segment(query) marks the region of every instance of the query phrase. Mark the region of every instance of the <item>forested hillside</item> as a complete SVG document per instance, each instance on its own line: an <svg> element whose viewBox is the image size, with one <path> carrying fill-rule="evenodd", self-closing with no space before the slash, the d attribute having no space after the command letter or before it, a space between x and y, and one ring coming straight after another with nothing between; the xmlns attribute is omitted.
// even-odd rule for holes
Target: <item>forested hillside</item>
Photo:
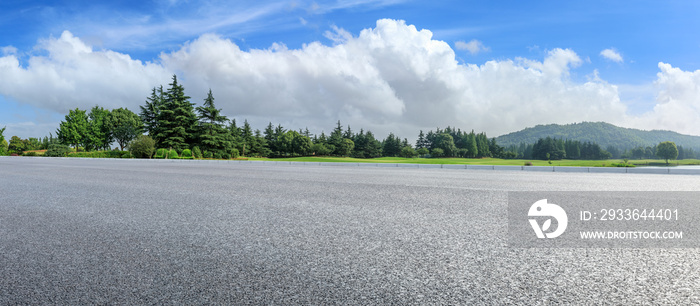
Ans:
<svg viewBox="0 0 700 306"><path fill-rule="evenodd" d="M519 131L500 136L496 138L498 144L506 147L523 143L529 144L537 142L539 139L549 137L557 139L569 140L573 140L596 143L605 148L612 146L622 151L639 147L654 146L663 141L670 141L674 142L678 145L688 148L692 148L696 151L700 150L700 137L685 135L670 131L662 131L658 130L646 131L636 129L624 128L603 122L583 122L573 124L561 125L555 124L543 125L539 125Z"/></svg>

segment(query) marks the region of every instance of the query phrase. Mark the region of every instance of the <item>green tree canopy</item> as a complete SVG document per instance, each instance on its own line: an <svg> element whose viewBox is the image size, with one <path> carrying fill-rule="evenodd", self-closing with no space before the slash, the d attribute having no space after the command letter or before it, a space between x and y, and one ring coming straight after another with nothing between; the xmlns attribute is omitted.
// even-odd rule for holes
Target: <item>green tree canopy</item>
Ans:
<svg viewBox="0 0 700 306"><path fill-rule="evenodd" d="M665 159L667 166L669 163L669 159L676 159L678 156L678 150L675 143L670 141L666 141L658 144L656 148L656 155L661 158Z"/></svg>
<svg viewBox="0 0 700 306"><path fill-rule="evenodd" d="M144 125L144 129L152 138L159 134L159 128L158 119L160 114L160 110L162 109L165 102L165 97L162 85L156 89L155 86L152 90L151 96L146 99L146 104L140 107L140 111L139 115ZM157 143L157 139L153 138L155 139Z"/></svg>
<svg viewBox="0 0 700 306"><path fill-rule="evenodd" d="M155 151L155 142L150 136L146 135L140 135L129 143L129 151L133 157L138 158L151 158Z"/></svg>
<svg viewBox="0 0 700 306"><path fill-rule="evenodd" d="M9 142L9 146L8 147L10 152L13 153L22 154L26 149L27 151L27 142L17 136L12 136Z"/></svg>
<svg viewBox="0 0 700 306"><path fill-rule="evenodd" d="M78 146L82 145L86 142L88 131L88 116L86 115L86 111L76 108L75 110L70 110L68 115L65 116L65 121L61 122L57 131L57 135L60 142L65 144L74 146L77 151Z"/></svg>
<svg viewBox="0 0 700 306"><path fill-rule="evenodd" d="M401 150L401 154L400 152L401 157L408 158L413 158L417 156L419 154L410 146L404 146ZM426 148L421 148L424 149Z"/></svg>
<svg viewBox="0 0 700 306"><path fill-rule="evenodd" d="M438 148L442 149L444 156L455 156L456 148L453 138L450 134L446 133L440 133L435 136L435 140L433 142L433 148Z"/></svg>
<svg viewBox="0 0 700 306"><path fill-rule="evenodd" d="M8 143L5 139L4 132L6 129L6 127L2 127L4 128L0 129L0 155L5 155L8 149Z"/></svg>
<svg viewBox="0 0 700 306"><path fill-rule="evenodd" d="M254 152L252 149L255 144L255 138L251 127L247 120L244 120L244 124L241 130L240 135L241 140L242 144L242 149L241 153L243 157L250 152Z"/></svg>
<svg viewBox="0 0 700 306"><path fill-rule="evenodd" d="M311 153L312 142L310 138L306 135L295 132L294 137L292 143L292 153L300 155L307 155Z"/></svg>
<svg viewBox="0 0 700 306"><path fill-rule="evenodd" d="M401 140L392 133L391 132L383 142L382 147L382 152L383 156L392 157L394 157L399 156L401 149Z"/></svg>
<svg viewBox="0 0 700 306"><path fill-rule="evenodd" d="M215 106L214 99L211 89L210 89L203 105L198 107L197 108L200 129L199 140L199 147L203 150L221 154L228 152L232 149L233 143L231 133L225 128L225 124L228 120L225 116L221 115L221 109L217 109Z"/></svg>
<svg viewBox="0 0 700 306"><path fill-rule="evenodd" d="M181 151L188 147L189 143L193 142L197 126L198 119L194 111L193 103L189 102L190 97L186 96L184 91L184 87L177 82L177 78L174 74L172 81L165 97L165 101L158 115L157 125L158 124L156 139L158 139L160 146L170 148Z"/></svg>
<svg viewBox="0 0 700 306"><path fill-rule="evenodd" d="M88 114L88 130L86 135L86 140L85 147L86 151L105 149L109 147L113 140L112 133L112 128L109 123L110 111L98 106L94 106Z"/></svg>
<svg viewBox="0 0 700 306"><path fill-rule="evenodd" d="M350 156L354 147L354 143L351 139L345 138L344 137L340 145L340 150L337 152L339 152L341 156Z"/></svg>
<svg viewBox="0 0 700 306"><path fill-rule="evenodd" d="M124 150L128 143L142 133L143 123L140 117L131 111L125 108L120 108L112 111L109 118L109 122L114 140L116 140L120 147L120 150Z"/></svg>

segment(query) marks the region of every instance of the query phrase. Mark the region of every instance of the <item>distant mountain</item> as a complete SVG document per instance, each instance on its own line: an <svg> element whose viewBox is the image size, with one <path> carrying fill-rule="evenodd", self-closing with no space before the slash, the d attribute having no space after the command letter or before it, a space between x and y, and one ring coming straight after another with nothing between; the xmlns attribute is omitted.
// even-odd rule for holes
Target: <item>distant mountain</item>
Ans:
<svg viewBox="0 0 700 306"><path fill-rule="evenodd" d="M561 125L557 124L539 125L519 131L500 136L496 138L498 144L502 146L517 145L524 143L530 144L535 142L540 138L550 137L582 141L583 142L588 141L598 143L603 149L610 145L623 150L641 146L654 146L663 141L673 141L677 145L696 150L700 150L700 136L693 136L685 135L670 131L656 130L647 131L636 129L624 128L603 122L584 122L580 123Z"/></svg>

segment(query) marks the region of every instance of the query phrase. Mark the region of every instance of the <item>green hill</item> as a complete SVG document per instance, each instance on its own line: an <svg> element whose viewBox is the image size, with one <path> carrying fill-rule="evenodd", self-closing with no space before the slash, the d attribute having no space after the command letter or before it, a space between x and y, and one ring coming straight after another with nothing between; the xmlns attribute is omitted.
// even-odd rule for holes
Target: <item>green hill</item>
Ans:
<svg viewBox="0 0 700 306"><path fill-rule="evenodd" d="M580 123L561 125L557 124L539 125L519 131L500 136L496 138L497 142L502 146L517 145L524 143L530 144L535 142L540 138L550 137L582 141L583 142L588 141L598 143L601 147L605 148L611 145L622 150L629 149L640 146L654 146L663 141L674 141L677 145L696 150L700 150L700 136L693 136L685 135L670 131L656 130L647 131L636 129L624 128L603 122L584 122Z"/></svg>

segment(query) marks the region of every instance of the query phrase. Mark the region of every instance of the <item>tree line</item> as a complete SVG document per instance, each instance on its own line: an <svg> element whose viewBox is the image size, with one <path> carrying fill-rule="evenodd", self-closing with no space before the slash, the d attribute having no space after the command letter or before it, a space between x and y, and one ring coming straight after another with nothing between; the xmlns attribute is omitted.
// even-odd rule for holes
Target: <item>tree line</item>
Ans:
<svg viewBox="0 0 700 306"><path fill-rule="evenodd" d="M621 152L611 145L606 149L602 149L601 146L594 142L558 139L550 137L537 139L539 140L532 144L528 144L522 143L518 146L511 145L506 148L507 156L516 156L513 158L528 159L553 160L570 159L593 160L603 160L612 158L635 159L665 159L668 164L668 159L687 159L698 158L692 149L685 149L681 146L677 146L674 142L664 141L653 147L639 147Z"/></svg>
<svg viewBox="0 0 700 306"><path fill-rule="evenodd" d="M109 150L111 144L118 143L120 152L128 148L134 157L152 157L157 147L182 153L185 149L196 157L215 158L234 158L240 156L281 157L310 156L347 156L361 158L392 157L448 157L481 158L487 157L552 160L565 159L654 158L659 157L657 147L640 147L621 152L612 145L603 150L597 143L558 139L550 137L542 138L531 144L512 145L504 148L498 144L495 138L488 138L485 133L469 132L450 127L419 133L415 146L391 133L381 141L371 131L362 129L356 132L338 122L330 134L312 135L308 129L293 130L269 123L263 130L253 129L246 119L240 127L234 119L229 120L216 105L213 93L210 89L201 106L192 103L174 74L168 88L154 87L137 114L126 108L109 110L96 106L88 111L78 109L70 110L56 132L57 137L50 135L41 140L35 138L23 139L13 136L8 145L3 136L4 128L0 130L0 154L45 149L48 156L63 156L72 150L65 146L72 146L75 151ZM698 154L691 149L684 149L681 145L678 149L677 158L697 158Z"/></svg>
<svg viewBox="0 0 700 306"><path fill-rule="evenodd" d="M253 129L246 119L240 127L234 118L229 120L216 105L213 93L209 91L201 106L196 106L185 93L184 87L178 83L177 76L173 76L172 81L166 90L161 86L153 88L144 105L140 106L140 113L136 114L125 108L109 111L95 105L89 112L78 109L71 110L57 131L59 143L87 151L108 149L110 144L116 140L122 150L126 147L143 147L142 142L152 141L154 148L162 148L179 152L190 150L196 155L207 158L228 158L242 156L281 157L308 156L347 156L361 158L392 157L503 157L503 148L497 145L494 138L489 140L484 133L469 133L449 127L443 130L429 131L426 135L421 130L415 146L391 133L383 140L378 139L371 131L362 129L355 133L350 126L344 127L339 120L330 134L312 135L308 129L293 130L269 123L263 130Z"/></svg>

